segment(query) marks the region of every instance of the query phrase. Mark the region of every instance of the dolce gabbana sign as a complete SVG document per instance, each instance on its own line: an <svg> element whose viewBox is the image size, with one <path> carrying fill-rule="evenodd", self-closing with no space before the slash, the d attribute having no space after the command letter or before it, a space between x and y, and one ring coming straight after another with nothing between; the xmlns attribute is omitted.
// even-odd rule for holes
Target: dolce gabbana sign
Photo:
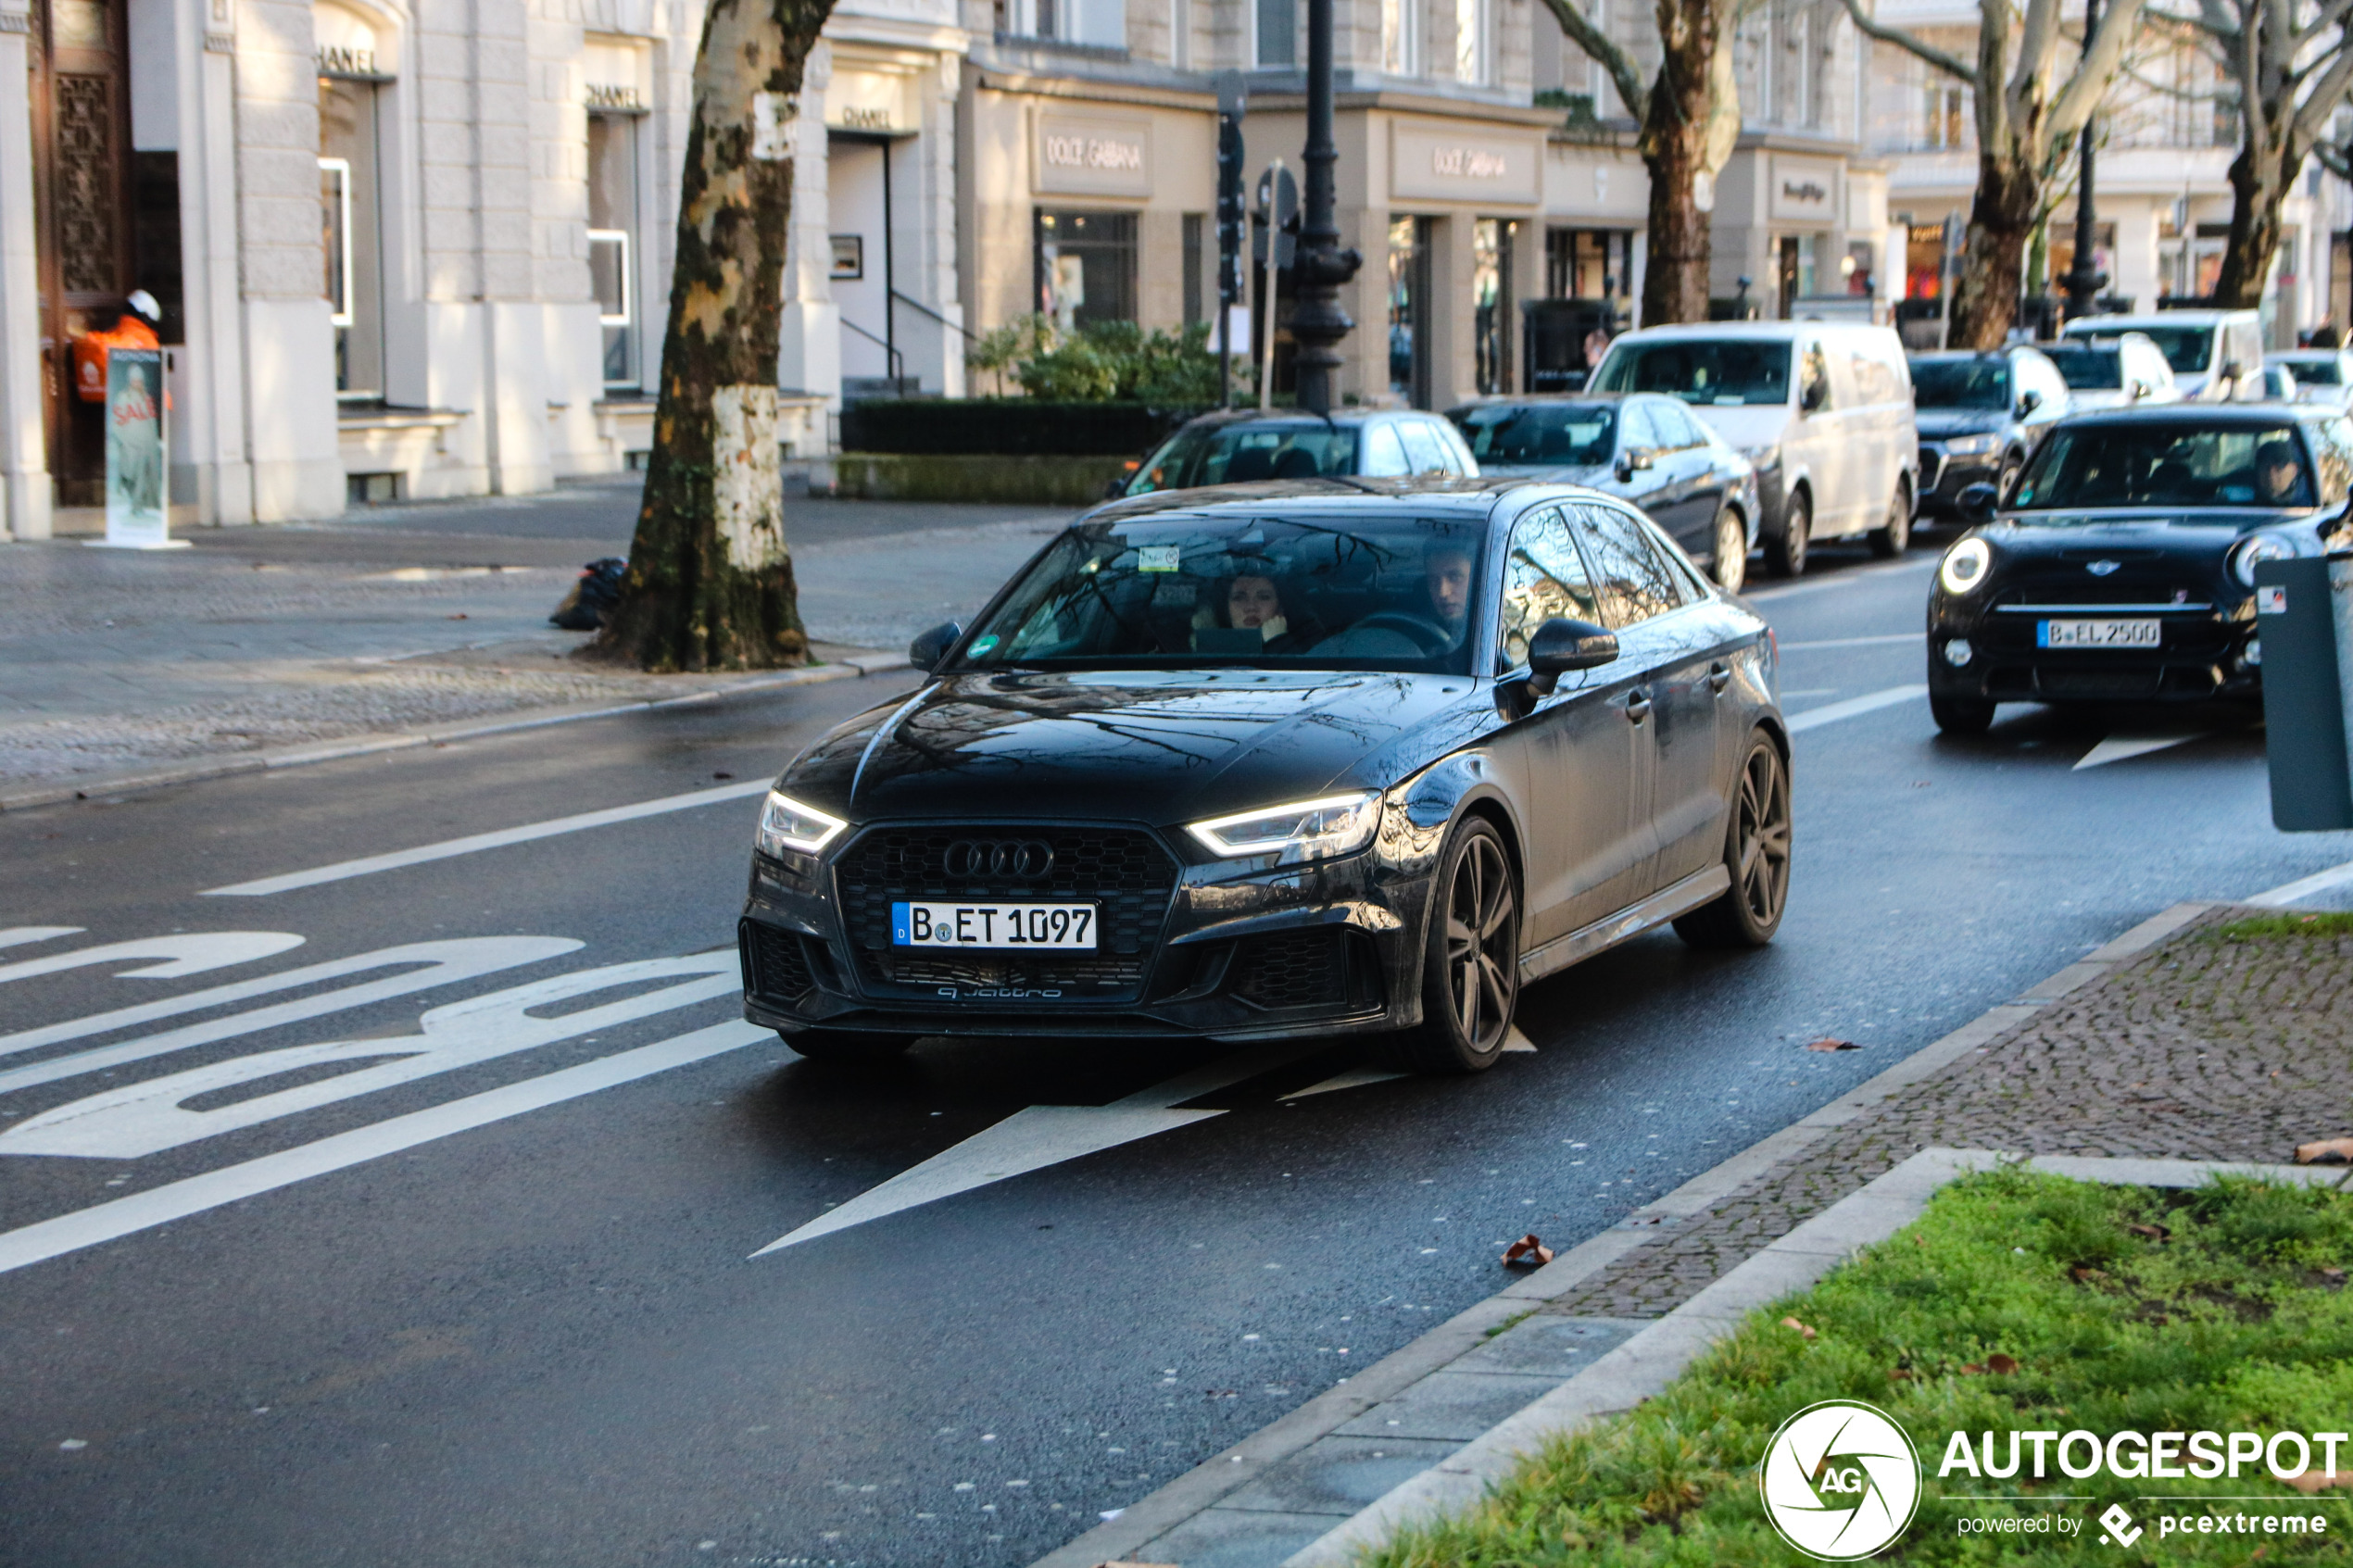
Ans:
<svg viewBox="0 0 2353 1568"><path fill-rule="evenodd" d="M1770 162L1768 208L1769 217L1775 220L1831 224L1838 211L1839 165L1829 160L1785 156L1775 156Z"/></svg>
<svg viewBox="0 0 2353 1568"><path fill-rule="evenodd" d="M1540 144L1534 140L1498 135L1485 127L1472 133L1391 123L1390 194L1393 198L1453 202L1534 204L1539 194Z"/></svg>
<svg viewBox="0 0 2353 1568"><path fill-rule="evenodd" d="M1151 193L1151 126L1149 122L1043 115L1038 118L1035 157L1035 188L1042 193L1147 196Z"/></svg>

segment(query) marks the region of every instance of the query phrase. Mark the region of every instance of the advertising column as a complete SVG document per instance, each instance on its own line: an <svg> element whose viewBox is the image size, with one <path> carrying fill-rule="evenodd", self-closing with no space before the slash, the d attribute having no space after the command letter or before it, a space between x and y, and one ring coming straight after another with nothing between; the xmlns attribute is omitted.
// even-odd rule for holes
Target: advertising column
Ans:
<svg viewBox="0 0 2353 1568"><path fill-rule="evenodd" d="M169 538L163 351L156 348L112 348L107 355L104 447L107 532L104 540L87 542L102 547L149 549L186 547L187 542Z"/></svg>

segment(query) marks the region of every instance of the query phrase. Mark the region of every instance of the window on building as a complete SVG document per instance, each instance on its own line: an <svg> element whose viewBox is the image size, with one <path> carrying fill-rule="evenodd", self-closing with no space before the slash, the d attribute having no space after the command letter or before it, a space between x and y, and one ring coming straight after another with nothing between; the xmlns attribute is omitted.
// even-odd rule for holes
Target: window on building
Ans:
<svg viewBox="0 0 2353 1568"><path fill-rule="evenodd" d="M1180 69L1189 69L1191 62L1191 28L1192 22L1190 0L1170 0L1168 16L1170 31L1169 61L1174 68Z"/></svg>
<svg viewBox="0 0 2353 1568"><path fill-rule="evenodd" d="M1457 82L1467 84L1483 84L1488 81L1487 0L1454 0L1455 33L1454 74Z"/></svg>
<svg viewBox="0 0 2353 1568"><path fill-rule="evenodd" d="M384 331L379 196L378 88L372 82L334 77L319 78L321 235L325 265L322 291L332 308L337 394L350 400L384 396Z"/></svg>
<svg viewBox="0 0 2353 1568"><path fill-rule="evenodd" d="M1784 126L1807 126L1813 122L1812 104L1813 63L1811 56L1811 12L1800 6L1786 4L1776 9L1771 18L1771 34L1779 48L1771 74L1775 89L1774 118Z"/></svg>
<svg viewBox="0 0 2353 1568"><path fill-rule="evenodd" d="M1288 69L1297 64L1297 16L1296 0L1254 0L1255 64L1262 69Z"/></svg>
<svg viewBox="0 0 2353 1568"><path fill-rule="evenodd" d="M1512 220L1487 219L1476 220L1473 231L1473 277L1475 368L1477 390L1483 395L1514 391L1512 356L1513 294L1511 263L1513 242L1518 225Z"/></svg>
<svg viewBox="0 0 2353 1568"><path fill-rule="evenodd" d="M588 118L588 256L592 291L598 306L602 335L603 382L609 389L635 389L643 383L637 362L637 323L634 306L639 260L636 189L636 122L634 117L592 113Z"/></svg>
<svg viewBox="0 0 2353 1568"><path fill-rule="evenodd" d="M1624 231L1586 231L1555 228L1547 231L1545 237L1546 263L1545 293L1547 297L1599 300L1629 295L1631 233Z"/></svg>
<svg viewBox="0 0 2353 1568"><path fill-rule="evenodd" d="M1922 146L1929 150L1951 151L1966 148L1969 119L1965 89L1932 79L1925 88Z"/></svg>
<svg viewBox="0 0 2353 1568"><path fill-rule="evenodd" d="M1428 408L1431 404L1429 353L1425 320L1432 302L1429 275L1434 220L1402 217L1391 220L1388 250L1390 391L1416 408Z"/></svg>
<svg viewBox="0 0 2353 1568"><path fill-rule="evenodd" d="M1415 0L1381 0L1382 69L1390 75L1408 76L1418 74L1418 10Z"/></svg>
<svg viewBox="0 0 2353 1568"><path fill-rule="evenodd" d="M2217 147L2235 147L2240 144L2242 133L2241 94L2236 82L2218 78L2212 94L2210 145Z"/></svg>
<svg viewBox="0 0 2353 1568"><path fill-rule="evenodd" d="M1034 220L1035 295L1039 311L1052 318L1065 332L1096 323L1136 320L1137 272L1137 220L1135 214L1038 210Z"/></svg>

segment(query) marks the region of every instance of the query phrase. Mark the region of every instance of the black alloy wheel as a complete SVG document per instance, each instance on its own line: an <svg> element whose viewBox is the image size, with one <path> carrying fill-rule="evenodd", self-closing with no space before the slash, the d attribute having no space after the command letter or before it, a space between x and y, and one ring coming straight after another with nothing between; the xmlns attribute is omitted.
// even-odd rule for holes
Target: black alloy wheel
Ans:
<svg viewBox="0 0 2353 1568"><path fill-rule="evenodd" d="M1511 1028L1518 993L1518 888L1504 843L1496 829L1482 818L1469 816L1455 827L1441 858L1428 928L1422 983L1423 1024L1397 1038L1394 1048L1402 1066L1426 1074L1466 1074L1489 1069L1499 1059Z"/></svg>
<svg viewBox="0 0 2353 1568"><path fill-rule="evenodd" d="M1994 719L1996 706L1993 701L1947 696L1931 691L1929 701L1932 719L1941 732L1947 734L1974 736L1986 734Z"/></svg>
<svg viewBox="0 0 2353 1568"><path fill-rule="evenodd" d="M1710 571L1711 578L1728 593L1736 594L1742 590L1746 578L1748 546L1745 521L1738 509L1728 506L1719 509L1714 528Z"/></svg>
<svg viewBox="0 0 2353 1568"><path fill-rule="evenodd" d="M1791 874L1792 816L1789 770L1780 751L1769 734L1755 731L1735 786L1728 827L1725 863L1731 885L1721 897L1675 920L1675 930L1689 945L1705 948L1749 948L1766 946L1774 937L1784 912Z"/></svg>
<svg viewBox="0 0 2353 1568"><path fill-rule="evenodd" d="M812 1061L828 1065L877 1064L893 1060L904 1054L920 1036L913 1035L812 1028L778 1033L786 1047Z"/></svg>
<svg viewBox="0 0 2353 1568"><path fill-rule="evenodd" d="M1785 503L1783 526L1779 535L1768 534L1764 541L1765 564L1770 575L1780 578L1797 577L1805 571L1810 536L1811 516L1810 492L1801 487L1792 493Z"/></svg>
<svg viewBox="0 0 2353 1568"><path fill-rule="evenodd" d="M1912 507L1908 485L1899 482L1882 526L1868 533L1867 541L1873 556L1882 558L1901 557L1909 547L1912 526Z"/></svg>

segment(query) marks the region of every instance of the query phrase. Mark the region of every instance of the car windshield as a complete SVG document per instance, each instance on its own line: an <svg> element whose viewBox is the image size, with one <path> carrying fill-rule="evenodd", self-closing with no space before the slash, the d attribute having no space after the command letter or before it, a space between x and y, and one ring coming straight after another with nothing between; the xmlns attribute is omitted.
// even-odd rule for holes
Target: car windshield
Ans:
<svg viewBox="0 0 2353 1568"><path fill-rule="evenodd" d="M1450 414L1481 465L1539 464L1584 467L1607 464L1613 456L1617 409L1606 404L1499 404L1457 409Z"/></svg>
<svg viewBox="0 0 2353 1568"><path fill-rule="evenodd" d="M1356 466L1357 430L1353 424L1230 422L1189 427L1181 430L1146 460L1125 494L1140 495L1165 490L1279 479L1302 479L1354 473Z"/></svg>
<svg viewBox="0 0 2353 1568"><path fill-rule="evenodd" d="M1909 365L1918 407L1995 410L2008 408L2010 374L2007 359L1996 355L1958 359L1913 359Z"/></svg>
<svg viewBox="0 0 2353 1568"><path fill-rule="evenodd" d="M2288 426L2208 428L2155 423L2061 425L2039 449L2019 483L2009 505L2016 509L2139 507L2308 507L2313 505L2313 481L2300 443Z"/></svg>
<svg viewBox="0 0 2353 1568"><path fill-rule="evenodd" d="M2339 361L2333 356L2315 359L2291 358L2275 361L2291 371L2299 384L2338 385L2342 383Z"/></svg>
<svg viewBox="0 0 2353 1568"><path fill-rule="evenodd" d="M2208 327L2178 326L2157 324L2136 324L2128 329L2150 338L2176 373L2202 373L2207 370L2214 336L2214 329ZM2089 331L2082 332L2070 332L2070 336L2093 336Z"/></svg>
<svg viewBox="0 0 2353 1568"><path fill-rule="evenodd" d="M965 644L958 668L1187 668L1205 665L1466 673L1466 628L1474 623L1483 522L1444 517L1267 514L1112 520L1072 527L1021 575Z"/></svg>
<svg viewBox="0 0 2353 1568"><path fill-rule="evenodd" d="M2082 345L2056 345L2044 350L2070 389L2090 390L2116 389L2121 386L2120 350L2114 348L2099 348Z"/></svg>
<svg viewBox="0 0 2353 1568"><path fill-rule="evenodd" d="M1646 343L1620 342L1611 349L1590 387L1600 392L1654 392L1670 394L1693 404L1709 406L1777 405L1787 403L1792 349L1789 343L1742 339L1677 339Z"/></svg>

